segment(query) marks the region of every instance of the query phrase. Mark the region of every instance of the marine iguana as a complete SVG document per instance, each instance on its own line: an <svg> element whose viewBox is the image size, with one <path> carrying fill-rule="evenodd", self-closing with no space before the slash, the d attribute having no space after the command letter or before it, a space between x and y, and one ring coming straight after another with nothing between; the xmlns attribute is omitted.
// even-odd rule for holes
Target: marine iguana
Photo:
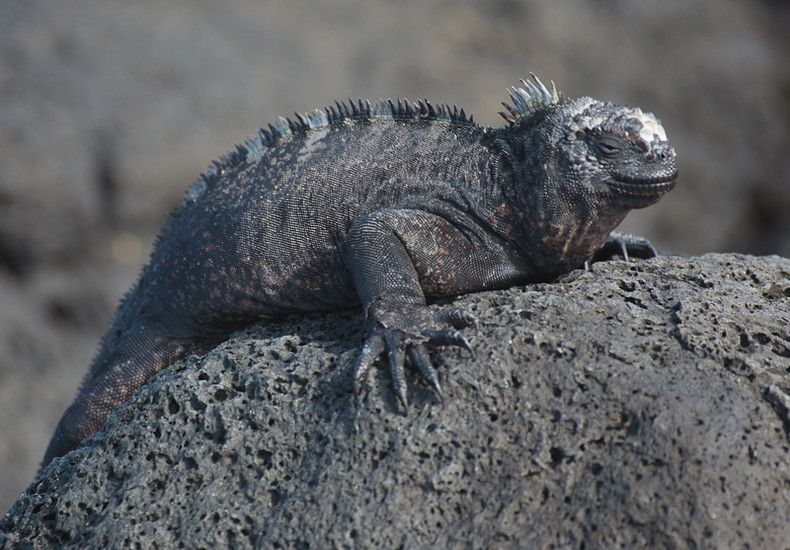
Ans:
<svg viewBox="0 0 790 550"><path fill-rule="evenodd" d="M583 265L597 254L618 251L648 258L656 253L649 241L613 231L630 209L650 206L674 187L678 176L674 152L658 119L650 113L589 98L570 100L534 76L508 91L513 104L503 103L506 125L495 128L479 125L459 107L420 101L343 102L291 119L282 118L224 156L196 181L163 229L138 280L123 299L79 393L58 424L45 455L43 465L77 447L81 440L99 430L112 410L126 401L156 373L187 354L204 353L247 324L292 313L322 311L361 306L368 324L368 335L355 366L354 387L358 393L367 371L379 356L386 353L396 395L405 411L408 405L404 363L408 360L442 398L442 389L426 349L441 345L470 346L459 329L473 322L471 315L448 308L436 314L426 307L426 299L548 280Z"/></svg>

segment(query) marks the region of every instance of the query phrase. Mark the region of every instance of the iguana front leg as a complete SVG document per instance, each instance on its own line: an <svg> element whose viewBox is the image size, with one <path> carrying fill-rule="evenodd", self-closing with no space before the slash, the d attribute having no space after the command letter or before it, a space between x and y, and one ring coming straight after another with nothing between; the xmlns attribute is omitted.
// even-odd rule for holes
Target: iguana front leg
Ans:
<svg viewBox="0 0 790 550"><path fill-rule="evenodd" d="M457 228L440 216L421 211L392 209L377 211L355 222L348 235L346 247L346 262L368 321L369 334L356 365L354 383L357 394L369 369L378 356L386 351L390 370L396 394L405 410L408 404L404 364L406 356L441 398L442 392L437 374L428 356L427 346L453 345L472 350L467 340L457 329L475 322L471 315L456 310L434 313L426 307L426 291L431 295L456 294L464 291L475 282L468 279L468 266L474 262L474 249Z"/></svg>

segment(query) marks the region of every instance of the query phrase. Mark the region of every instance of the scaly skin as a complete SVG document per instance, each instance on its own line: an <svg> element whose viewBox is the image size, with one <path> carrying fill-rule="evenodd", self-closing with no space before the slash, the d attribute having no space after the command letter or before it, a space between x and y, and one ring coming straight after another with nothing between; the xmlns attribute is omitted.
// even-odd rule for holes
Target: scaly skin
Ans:
<svg viewBox="0 0 790 550"><path fill-rule="evenodd" d="M470 345L458 329L474 321L468 314L451 309L435 315L426 306L426 299L547 280L581 266L599 252L652 256L655 249L646 241L612 232L629 210L653 204L674 186L677 176L675 155L658 120L648 113L587 98L568 101L535 79L510 92L515 106L506 105L506 125L497 129L478 125L461 110L419 102L344 103L271 126L230 153L196 183L164 229L136 285L123 300L75 402L65 411L44 457L44 465L76 447L82 439L100 430L111 410L126 401L158 371L190 353L204 353L247 324L296 312L323 311L362 306L370 331L356 365L355 388L358 392L369 369L379 356L386 353L397 396L405 409L408 405L404 363L408 360L442 397L442 390L427 351L432 345Z"/></svg>

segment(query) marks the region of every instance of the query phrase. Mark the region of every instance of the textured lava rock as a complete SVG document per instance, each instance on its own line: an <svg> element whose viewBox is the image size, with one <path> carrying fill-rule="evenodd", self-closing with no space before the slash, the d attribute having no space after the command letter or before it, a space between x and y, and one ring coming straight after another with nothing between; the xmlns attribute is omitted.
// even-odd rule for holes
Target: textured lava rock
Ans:
<svg viewBox="0 0 790 550"><path fill-rule="evenodd" d="M466 329L476 355L449 348L435 354L446 396L444 404L415 379L408 416L399 413L385 370L376 370L359 400L350 392L352 367L363 339L362 315L351 313L301 317L249 328L203 357L192 357L164 371L111 416L106 428L77 450L48 466L0 522L0 541L11 547L213 547L219 545L281 547L727 547L782 548L790 544L790 259L708 254L693 258L665 257L637 263L607 262L571 274L557 282L467 296L454 301L478 315L479 330Z"/></svg>

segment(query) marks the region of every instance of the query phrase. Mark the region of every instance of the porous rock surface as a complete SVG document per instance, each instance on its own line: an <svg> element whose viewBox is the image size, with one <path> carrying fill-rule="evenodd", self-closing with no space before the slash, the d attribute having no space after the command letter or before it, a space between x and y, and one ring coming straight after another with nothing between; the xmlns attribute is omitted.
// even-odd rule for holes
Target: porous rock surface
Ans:
<svg viewBox="0 0 790 550"><path fill-rule="evenodd" d="M556 282L468 296L453 301L478 315L479 329L465 329L476 354L449 348L435 354L445 393L444 405L421 383L412 381L408 416L399 413L385 369L376 369L358 401L351 392L351 372L364 336L362 316L355 312L297 317L248 328L203 357L191 357L162 372L110 418L106 428L77 450L47 467L0 522L0 543L9 547L151 548L270 547L341 547L784 548L790 546L790 259L713 254L694 258L664 257L648 261L598 263L589 272L577 271Z"/></svg>

